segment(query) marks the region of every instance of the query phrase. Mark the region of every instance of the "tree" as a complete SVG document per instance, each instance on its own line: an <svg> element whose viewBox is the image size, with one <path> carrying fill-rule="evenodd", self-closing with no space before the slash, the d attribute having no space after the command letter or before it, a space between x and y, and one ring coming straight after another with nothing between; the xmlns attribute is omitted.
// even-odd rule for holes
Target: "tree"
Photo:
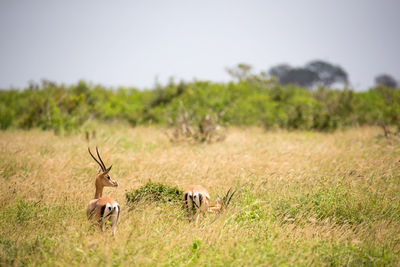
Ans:
<svg viewBox="0 0 400 267"><path fill-rule="evenodd" d="M240 63L235 67L231 68L227 68L226 70L233 78L237 78L240 82L240 80L244 80L249 77L249 76L251 72L252 66L244 63Z"/></svg>
<svg viewBox="0 0 400 267"><path fill-rule="evenodd" d="M318 75L312 71L300 67L298 68L294 68L289 65L285 64L281 64L273 67L269 70L269 75L277 78L281 84L285 85L289 84L293 84L304 87L311 88L318 79Z"/></svg>
<svg viewBox="0 0 400 267"><path fill-rule="evenodd" d="M291 69L287 72L285 74L280 80L281 84L295 84L303 87L310 88L313 86L318 79L318 75L315 73L309 70L302 68L294 68L292 69Z"/></svg>
<svg viewBox="0 0 400 267"><path fill-rule="evenodd" d="M397 82L393 77L387 74L381 74L376 77L375 80L376 85L383 85L392 88L396 88L398 87Z"/></svg>
<svg viewBox="0 0 400 267"><path fill-rule="evenodd" d="M314 60L305 65L305 69L306 69L315 73L319 76L318 77L317 83L319 83L327 87L329 87L334 84L336 83L347 84L348 82L348 76L346 72L339 66L336 66L329 63L325 61L319 60Z"/></svg>
<svg viewBox="0 0 400 267"><path fill-rule="evenodd" d="M287 74L292 68L290 65L286 64L280 64L276 66L271 68L270 69L268 73L269 73L269 75L277 78L280 80L287 75Z"/></svg>
<svg viewBox="0 0 400 267"><path fill-rule="evenodd" d="M271 68L269 71L269 75L276 77L280 82L282 84L294 84L305 87L309 88L313 88L316 84L321 84L327 87L329 87L336 83L348 84L348 76L346 72L339 66L335 66L327 62L320 60L314 60L307 64L303 67L294 68L289 65L285 64L281 64Z"/></svg>

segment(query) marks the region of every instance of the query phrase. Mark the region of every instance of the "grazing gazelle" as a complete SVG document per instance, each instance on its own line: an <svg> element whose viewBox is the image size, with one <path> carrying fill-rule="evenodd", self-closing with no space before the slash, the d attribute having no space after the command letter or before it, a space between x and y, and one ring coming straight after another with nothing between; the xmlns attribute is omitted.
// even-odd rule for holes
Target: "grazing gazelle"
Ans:
<svg viewBox="0 0 400 267"><path fill-rule="evenodd" d="M184 199L185 205L187 209L189 217L189 221L193 221L193 216L196 215L195 224L197 224L200 217L206 212L217 212L221 211L227 207L236 191L231 192L231 189L228 190L222 201L218 196L214 205L210 205L210 196L207 190L203 186L199 185L191 185L185 190L184 195Z"/></svg>
<svg viewBox="0 0 400 267"><path fill-rule="evenodd" d="M87 213L88 219L95 219L100 225L103 232L104 232L107 220L111 223L112 230L112 234L115 235L116 229L117 224L120 212L120 207L116 201L111 198L107 197L102 197L103 189L105 187L117 187L118 183L110 177L109 173L112 167L112 164L108 169L104 164L96 146L96 150L99 161L94 157L89 148L88 150L93 159L100 165L100 169L96 177L95 184L96 189L94 199L90 201L87 209Z"/></svg>

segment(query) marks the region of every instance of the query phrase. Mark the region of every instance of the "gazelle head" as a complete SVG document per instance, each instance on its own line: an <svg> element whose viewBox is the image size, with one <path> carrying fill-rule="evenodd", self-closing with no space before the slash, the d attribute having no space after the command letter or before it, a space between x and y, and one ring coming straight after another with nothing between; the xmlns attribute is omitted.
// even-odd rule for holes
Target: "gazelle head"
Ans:
<svg viewBox="0 0 400 267"><path fill-rule="evenodd" d="M88 150L90 154L95 161L95 162L99 164L100 168L97 175L96 180L96 186L107 187L116 187L118 186L118 182L114 180L110 177L109 173L112 167L112 165L108 168L107 169L101 158L97 146L96 149L97 155L99 160L96 159L93 155L90 150L90 148L88 148Z"/></svg>
<svg viewBox="0 0 400 267"><path fill-rule="evenodd" d="M212 206L210 206L209 211L212 212L221 212L226 209L229 205L233 196L236 192L236 190L232 191L231 192L232 188L230 188L222 199L218 196L214 205Z"/></svg>

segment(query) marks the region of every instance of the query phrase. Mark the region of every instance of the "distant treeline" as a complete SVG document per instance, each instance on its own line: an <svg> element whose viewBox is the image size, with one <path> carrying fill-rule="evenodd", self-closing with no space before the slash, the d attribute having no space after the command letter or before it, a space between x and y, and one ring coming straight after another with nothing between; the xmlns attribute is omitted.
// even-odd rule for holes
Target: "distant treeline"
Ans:
<svg viewBox="0 0 400 267"><path fill-rule="evenodd" d="M140 90L129 88L108 89L99 85L92 85L83 81L71 86L59 85L48 81L38 85L33 85L23 90L0 91L0 128L32 128L51 129L57 131L77 131L88 121L94 120L103 121L126 121L133 126L143 124L155 124L166 125L176 123L183 111L195 122L211 115L218 119L218 123L237 126L255 125L271 128L299 129L329 131L342 127L356 125L379 125L383 127L391 125L400 126L400 91L381 85L364 92L356 92L347 88L340 90L329 89L322 86L312 90L292 85L282 85L275 79L253 76L236 82L220 83L199 81L178 83L171 81L166 86L158 85L150 90Z"/></svg>

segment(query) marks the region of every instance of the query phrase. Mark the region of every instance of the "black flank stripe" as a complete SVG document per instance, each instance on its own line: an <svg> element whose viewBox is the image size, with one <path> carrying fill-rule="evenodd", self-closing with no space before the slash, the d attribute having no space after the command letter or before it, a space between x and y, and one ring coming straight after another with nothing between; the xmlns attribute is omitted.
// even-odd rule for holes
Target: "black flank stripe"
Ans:
<svg viewBox="0 0 400 267"><path fill-rule="evenodd" d="M203 197L202 194L199 194L199 205L200 203L199 208L202 206Z"/></svg>
<svg viewBox="0 0 400 267"><path fill-rule="evenodd" d="M192 209L195 209L195 205L196 205L193 198L193 195L191 195L189 196L192 202Z"/></svg>
<svg viewBox="0 0 400 267"><path fill-rule="evenodd" d="M101 217L105 217L104 216L106 205L102 205L104 206L101 206L101 212L100 213Z"/></svg>

